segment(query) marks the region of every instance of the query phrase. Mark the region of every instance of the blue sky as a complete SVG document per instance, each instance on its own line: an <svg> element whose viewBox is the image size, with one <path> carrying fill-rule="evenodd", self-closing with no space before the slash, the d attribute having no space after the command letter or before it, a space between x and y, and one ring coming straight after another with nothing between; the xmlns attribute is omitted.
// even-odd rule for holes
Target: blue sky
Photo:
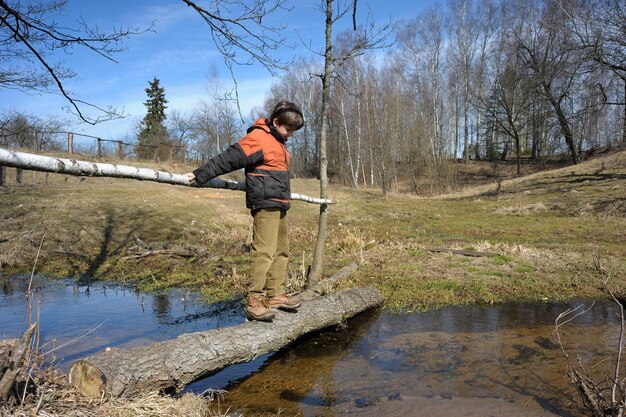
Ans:
<svg viewBox="0 0 626 417"><path fill-rule="evenodd" d="M76 72L79 77L66 81L66 88L82 99L104 107L109 105L123 108L129 117L92 126L78 123L77 119L62 109L68 105L63 98L57 95L19 92L11 90L0 90L0 111L13 109L36 115L57 115L70 118L76 124L67 128L74 131L86 133L105 138L115 138L134 132L135 126L145 113L145 89L154 76L159 78L169 101L169 108L184 112L190 110L202 100L209 100L207 82L213 67L217 70L223 88L232 88L232 82L221 57L213 46L208 28L198 14L179 0L110 0L106 1L80 0L69 0L66 14L58 18L62 22L72 22L82 16L89 24L96 24L103 30L135 26L146 27L154 21L154 31L134 36L124 42L125 51L115 55L116 64L90 52L77 50L69 55L58 56L59 61ZM310 55L300 38L318 50L322 44L324 35L324 20L319 0L288 0L291 11L281 10L272 17L272 22L287 25L284 34L297 49L283 48L278 55L285 57ZM245 117L253 107L262 105L266 92L273 80L272 75L260 65L235 67L242 110ZM359 18L362 22L369 10L377 21L409 19L437 0L359 0ZM349 15L335 30L335 34L349 27L351 20Z"/></svg>

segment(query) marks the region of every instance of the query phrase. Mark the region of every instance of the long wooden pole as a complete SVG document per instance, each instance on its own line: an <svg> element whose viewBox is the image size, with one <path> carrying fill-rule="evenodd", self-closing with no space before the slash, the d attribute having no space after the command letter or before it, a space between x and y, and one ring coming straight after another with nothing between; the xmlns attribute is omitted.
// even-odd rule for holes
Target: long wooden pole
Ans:
<svg viewBox="0 0 626 417"><path fill-rule="evenodd" d="M5 166L30 170L65 174L77 176L92 176L125 178L158 182L175 185L194 186L245 191L246 187L245 183L220 179L213 179L204 184L192 184L185 175L150 169L124 165L83 161L45 156L40 155L8 150L0 148L0 166ZM302 194L292 193L291 200L298 200L321 205L332 204L331 200L310 197Z"/></svg>

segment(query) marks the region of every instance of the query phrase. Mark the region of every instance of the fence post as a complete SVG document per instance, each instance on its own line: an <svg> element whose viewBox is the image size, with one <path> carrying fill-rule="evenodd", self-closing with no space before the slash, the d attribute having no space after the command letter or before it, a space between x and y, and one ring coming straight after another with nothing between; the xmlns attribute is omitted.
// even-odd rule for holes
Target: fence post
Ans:
<svg viewBox="0 0 626 417"><path fill-rule="evenodd" d="M16 168L16 182L17 184L21 184L22 182L22 169L18 168Z"/></svg>
<svg viewBox="0 0 626 417"><path fill-rule="evenodd" d="M68 132L68 139L67 137L68 145L68 152L69 154L73 154L73 142L74 134L70 132Z"/></svg>
<svg viewBox="0 0 626 417"><path fill-rule="evenodd" d="M118 158L119 160L123 160L124 155L123 154L123 145L122 141L117 141L117 148Z"/></svg>
<svg viewBox="0 0 626 417"><path fill-rule="evenodd" d="M97 138L97 159L100 161L102 158L102 140L99 138Z"/></svg>
<svg viewBox="0 0 626 417"><path fill-rule="evenodd" d="M5 179L6 177L6 167L2 165L0 165L0 186L4 186L6 181Z"/></svg>

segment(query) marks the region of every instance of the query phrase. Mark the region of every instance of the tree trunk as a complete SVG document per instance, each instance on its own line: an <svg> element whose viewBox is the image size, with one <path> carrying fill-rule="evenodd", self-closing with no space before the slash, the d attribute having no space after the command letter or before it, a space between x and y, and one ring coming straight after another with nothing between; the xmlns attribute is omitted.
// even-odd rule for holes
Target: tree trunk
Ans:
<svg viewBox="0 0 626 417"><path fill-rule="evenodd" d="M328 198L328 185L327 166L328 162L326 152L329 107L332 53L332 27L333 21L332 6L333 0L326 0L325 52L325 60L324 73L322 77L322 101L319 166L320 170L320 198L324 200ZM307 281L307 286L315 286L320 281L327 233L328 215L328 204L321 204L318 225L318 232L313 257L312 266Z"/></svg>
<svg viewBox="0 0 626 417"><path fill-rule="evenodd" d="M570 151L574 165L580 163L580 159L571 129L565 113L561 105L561 102L556 99L553 94L549 86L544 83L543 86L545 93L554 109L563 135Z"/></svg>
<svg viewBox="0 0 626 417"><path fill-rule="evenodd" d="M458 160L459 136L459 119L460 115L458 94L454 94L454 98L454 142L453 159L456 163Z"/></svg>
<svg viewBox="0 0 626 417"><path fill-rule="evenodd" d="M464 99L465 102L463 106L464 118L464 125L463 138L464 148L463 152L464 158L464 162L467 163L469 162L471 152L469 148L469 142L468 111L466 102L467 98L466 93L467 95L467 86L465 86L465 90Z"/></svg>
<svg viewBox="0 0 626 417"><path fill-rule="evenodd" d="M626 145L626 77L623 77L624 87L624 94L623 99L624 103L623 116L623 124L622 143Z"/></svg>
<svg viewBox="0 0 626 417"><path fill-rule="evenodd" d="M128 397L141 392L156 391L179 391L189 383L212 374L230 365L249 361L264 354L276 351L292 342L302 335L341 323L350 317L381 304L381 296L376 290L369 288L357 288L342 291L325 297L318 297L303 303L298 313L279 312L272 323L254 321L227 328L184 334L174 339L131 349L108 348L104 351L74 363L69 372L70 382L89 396L100 396L103 391L114 396Z"/></svg>
<svg viewBox="0 0 626 417"><path fill-rule="evenodd" d="M0 165L31 170L56 173L60 173L79 176L113 177L152 181L169 184L191 186L190 182L184 175L144 168L114 164L98 163L51 157L7 150L0 148ZM225 180L215 178L199 186L203 187L218 188L245 191L245 183ZM291 199L304 201L317 204L332 204L332 200L314 198L292 192Z"/></svg>

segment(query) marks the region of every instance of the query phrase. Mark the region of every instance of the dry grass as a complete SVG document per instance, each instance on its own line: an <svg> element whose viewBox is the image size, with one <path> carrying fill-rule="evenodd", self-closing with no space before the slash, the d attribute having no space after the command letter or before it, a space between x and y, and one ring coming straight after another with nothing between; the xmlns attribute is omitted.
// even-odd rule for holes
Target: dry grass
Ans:
<svg viewBox="0 0 626 417"><path fill-rule="evenodd" d="M214 411L216 407L210 405L217 400L217 395L204 395L186 394L179 397L164 396L155 392L147 393L128 399L110 398L106 397L96 398L90 398L85 396L67 382L67 378L51 368L31 370L31 381L28 389L18 403L14 400L0 406L0 414L4 417L12 416L17 417L37 416L46 417L99 417L103 416L114 417L159 417L163 416L182 417L214 417L229 416L227 412L218 412Z"/></svg>
<svg viewBox="0 0 626 417"><path fill-rule="evenodd" d="M595 287L580 277L590 264L589 247L594 244L613 263L620 264L625 259L626 223L626 152L617 152L578 165L537 172L540 167L525 163L526 177L514 178L512 164L507 164L499 191L489 174L490 164L482 161L458 165L459 175L466 182L462 191L429 198L391 192L385 200L378 189L352 189L334 186L330 196L339 203L331 207L324 275L329 276L350 262L368 260L347 285L376 285L385 294L388 306L405 310L429 308L448 303L489 302L599 295ZM34 185L31 175L24 175L25 184L0 188L0 270L3 275L29 271L37 245L46 235L38 268L43 274L81 279L114 279L146 289L174 287L199 288L209 300L228 299L246 291L251 220L241 192L181 187L119 179L70 177L50 174L46 185L43 174L36 172ZM290 212L291 261L289 268L289 291L302 289L316 238L318 208L313 205L295 201ZM429 252L433 248L489 250L508 260L495 265L492 258L469 258L459 255ZM314 196L319 192L318 181L297 179L292 184L293 191ZM158 169L177 172L189 171L190 167L160 165ZM492 182L469 188L471 181Z"/></svg>

